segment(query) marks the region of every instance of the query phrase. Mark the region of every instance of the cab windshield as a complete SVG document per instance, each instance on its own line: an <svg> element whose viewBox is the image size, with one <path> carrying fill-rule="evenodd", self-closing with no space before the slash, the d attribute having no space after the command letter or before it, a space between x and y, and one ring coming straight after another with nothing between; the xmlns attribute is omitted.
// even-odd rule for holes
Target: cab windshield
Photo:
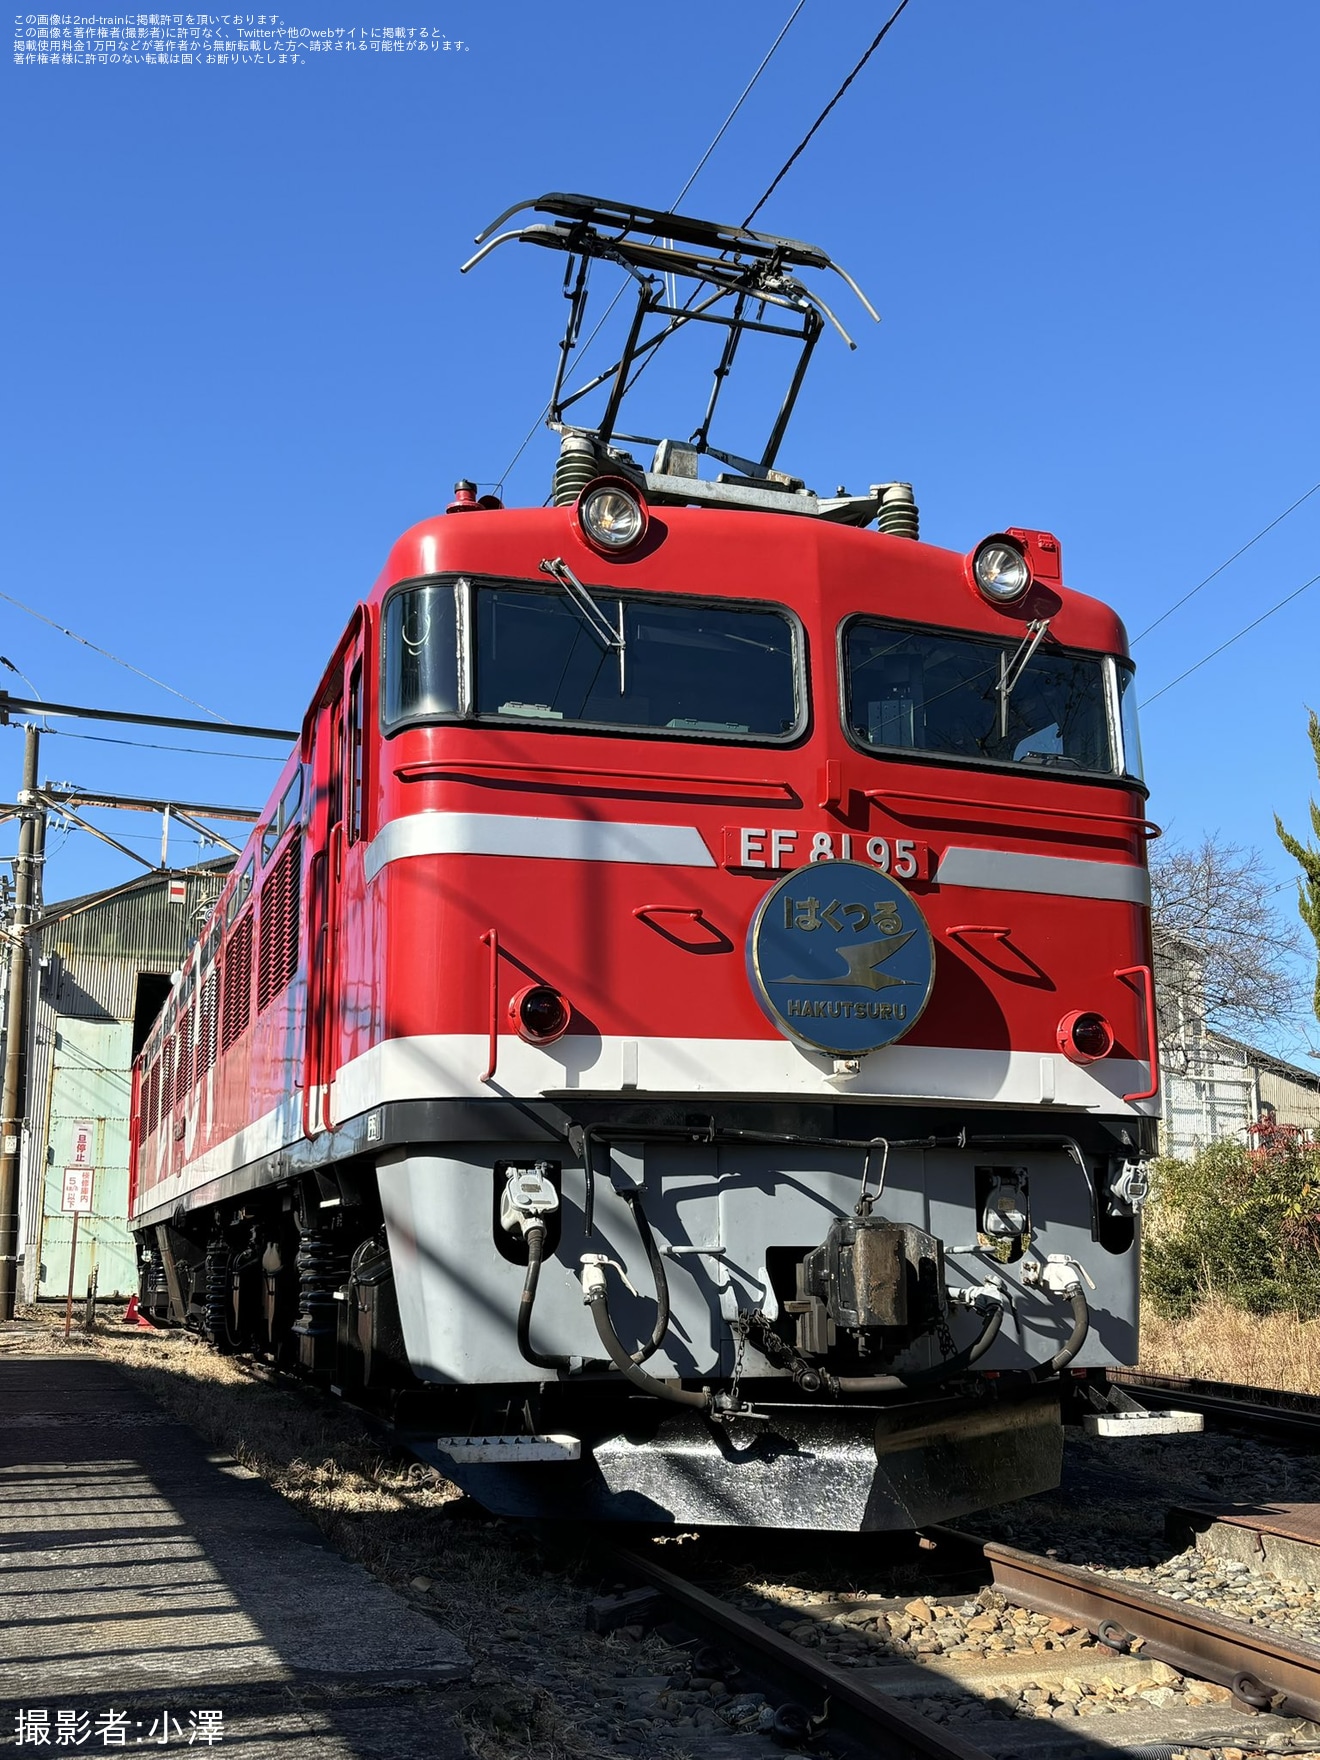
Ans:
<svg viewBox="0 0 1320 1760"><path fill-rule="evenodd" d="M542 728L591 726L696 739L778 741L794 738L805 720L805 689L797 626L786 612L771 607L673 596L636 598L594 591L592 603L601 616L597 627L563 590L522 584L459 583L408 588L393 595L386 605L383 708L385 729L420 720L454 716L536 724Z"/></svg>
<svg viewBox="0 0 1320 1760"><path fill-rule="evenodd" d="M874 749L1018 766L1062 773L1139 774L1134 738L1125 764L1119 729L1123 718L1117 713L1120 696L1126 700L1131 671L1104 657L1065 652L1046 640L1027 657L1017 642L857 620L844 637L845 697L848 726L856 742Z"/></svg>

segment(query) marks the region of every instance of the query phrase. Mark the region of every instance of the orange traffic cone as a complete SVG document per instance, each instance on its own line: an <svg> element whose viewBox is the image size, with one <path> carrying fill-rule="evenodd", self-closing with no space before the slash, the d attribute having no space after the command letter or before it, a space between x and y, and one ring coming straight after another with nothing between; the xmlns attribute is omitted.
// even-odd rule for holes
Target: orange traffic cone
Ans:
<svg viewBox="0 0 1320 1760"><path fill-rule="evenodd" d="M141 1313L138 1295L133 1294L130 1298L127 1308L123 1317L123 1323L144 1330L157 1330L150 1321Z"/></svg>

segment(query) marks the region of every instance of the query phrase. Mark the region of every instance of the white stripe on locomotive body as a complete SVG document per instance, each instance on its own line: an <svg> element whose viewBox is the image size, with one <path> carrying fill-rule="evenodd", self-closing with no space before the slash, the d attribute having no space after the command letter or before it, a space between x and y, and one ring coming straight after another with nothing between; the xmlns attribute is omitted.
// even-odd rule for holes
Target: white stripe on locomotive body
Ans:
<svg viewBox="0 0 1320 1760"><path fill-rule="evenodd" d="M970 847L949 847L939 861L936 877L941 887L950 886L1120 901L1150 907L1149 874L1143 866Z"/></svg>
<svg viewBox="0 0 1320 1760"><path fill-rule="evenodd" d="M437 810L408 815L387 822L366 849L364 864L365 878L372 881L386 864L411 856L462 855L533 857L561 860L712 868L716 863L696 827L476 813L453 813Z"/></svg>
<svg viewBox="0 0 1320 1760"><path fill-rule="evenodd" d="M367 847L364 865L366 880L371 881L389 864L413 856L510 856L523 858L710 868L717 863L696 827L495 814L453 813L437 810L408 815L388 822ZM940 856L934 878L939 886L1100 899L1150 906L1149 878L1144 866L954 845Z"/></svg>
<svg viewBox="0 0 1320 1760"><path fill-rule="evenodd" d="M1082 1110L1116 1117L1152 1114L1157 1102L1124 1103L1122 1095L1149 1086L1147 1063L1116 1057L1081 1066L1058 1054L894 1044L863 1057L856 1076L836 1076L831 1055L800 1050L787 1041L566 1035L549 1047L532 1047L513 1034L499 1034L496 1077L488 1086L478 1080L487 1058L488 1036L484 1033L422 1035L383 1041L341 1067L332 1087L332 1113L336 1121L353 1117L381 1103L422 1098L493 1098L508 1094L525 1098L574 1091L661 1097L691 1095L789 1099L919 1101L928 1103L1012 1106L1055 1112Z"/></svg>
<svg viewBox="0 0 1320 1760"><path fill-rule="evenodd" d="M417 1035L384 1041L340 1068L331 1091L331 1120L339 1124L387 1103L417 1100L531 1098L572 1092L664 1097L671 1095L914 1102L1012 1107L1055 1116L1064 1131L1069 1112L1085 1111L1110 1117L1154 1116L1158 1101L1123 1102L1122 1095L1149 1086L1149 1066L1137 1060L1110 1058L1083 1067L1058 1054L892 1045L865 1058L856 1077L832 1078L833 1058L799 1051L786 1041L566 1036L548 1048L530 1046L514 1035L500 1034L496 1079L488 1086L478 1080L489 1050L487 1034ZM151 1188L147 1207L152 1210L299 1140L302 1134L300 1089L277 1107Z"/></svg>
<svg viewBox="0 0 1320 1760"><path fill-rule="evenodd" d="M144 1195L143 1207L152 1212L191 1193L213 1180L290 1146L302 1137L302 1091L298 1089L261 1117L244 1127L234 1135L187 1162L179 1171L163 1178L154 1177L149 1192Z"/></svg>

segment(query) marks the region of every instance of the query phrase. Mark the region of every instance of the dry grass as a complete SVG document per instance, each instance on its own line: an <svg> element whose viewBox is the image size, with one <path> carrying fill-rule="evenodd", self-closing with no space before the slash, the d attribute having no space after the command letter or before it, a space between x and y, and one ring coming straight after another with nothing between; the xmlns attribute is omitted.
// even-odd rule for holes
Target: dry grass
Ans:
<svg viewBox="0 0 1320 1760"><path fill-rule="evenodd" d="M1217 1297L1204 1301L1189 1320L1163 1320L1148 1303L1142 1317L1141 1369L1153 1373L1219 1380L1320 1395L1320 1320L1302 1321L1287 1315L1258 1317L1233 1307Z"/></svg>
<svg viewBox="0 0 1320 1760"><path fill-rule="evenodd" d="M560 1682L593 1694L598 1680L608 1703L617 1663L641 1674L664 1674L671 1667L657 1638L638 1646L618 1637L599 1638L585 1632L584 1605L590 1591L575 1585L562 1557L551 1561L528 1531L492 1519L437 1473L377 1440L350 1409L239 1359L221 1356L189 1333L126 1331L109 1320L88 1333L77 1320L66 1345L61 1310L20 1311L33 1326L0 1336L4 1354L93 1353L108 1358L160 1405L266 1481L320 1527L337 1550L372 1571L411 1604L454 1632L476 1664L459 1718L473 1760L613 1760L619 1749L574 1727L574 1711L560 1702Z"/></svg>

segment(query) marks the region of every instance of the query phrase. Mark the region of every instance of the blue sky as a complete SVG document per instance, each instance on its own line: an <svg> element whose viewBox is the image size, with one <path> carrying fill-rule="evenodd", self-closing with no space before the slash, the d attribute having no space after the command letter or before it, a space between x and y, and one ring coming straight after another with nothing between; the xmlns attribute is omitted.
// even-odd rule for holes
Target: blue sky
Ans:
<svg viewBox="0 0 1320 1760"><path fill-rule="evenodd" d="M687 12L610 4L360 2L285 13L294 25L439 27L468 48L434 55L318 56L297 67L3 67L5 389L1 589L233 719L295 726L333 640L400 529L443 506L456 476L499 479L546 397L560 315L558 258L509 246L467 278L456 273L475 232L513 199L564 187L666 205L676 195L791 10L793 0L724 0ZM1136 633L1318 480L1314 73L1320 53L1320 12L1289 0L1253 12L1208 0L915 0L760 216L760 225L824 244L857 276L885 318L877 328L851 308L857 353L825 338L781 461L822 489L910 477L930 540L961 549L1009 523L1057 532L1070 584L1113 601ZM1261 886L1288 880L1271 815L1300 826L1317 783L1305 739L1305 706L1319 701L1320 585L1153 704L1143 720L1153 816L1185 840L1209 831L1261 849ZM883 10L856 0L810 0L684 203L689 211L740 220L870 39ZM1319 493L1136 647L1146 697L1320 569ZM119 731L69 722L43 749L43 776L121 790L260 805L275 764L74 739ZM48 697L169 713L186 706L0 600L0 648ZM48 897L123 878L124 860L77 832L52 848ZM554 448L538 435L506 481L510 500L541 500ZM101 821L151 855L159 830L121 814ZM0 760L16 786L21 735L0 732ZM264 751L163 733L160 743Z"/></svg>

